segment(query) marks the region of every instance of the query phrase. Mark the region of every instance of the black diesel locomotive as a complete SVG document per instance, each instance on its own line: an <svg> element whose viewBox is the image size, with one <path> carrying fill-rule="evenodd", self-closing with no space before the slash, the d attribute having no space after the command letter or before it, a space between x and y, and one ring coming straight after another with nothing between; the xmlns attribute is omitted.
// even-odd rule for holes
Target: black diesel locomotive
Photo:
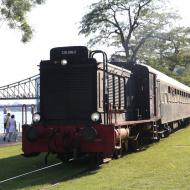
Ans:
<svg viewBox="0 0 190 190"><path fill-rule="evenodd" d="M131 63L108 63L106 54L101 51L88 51L87 47L79 46L67 47L53 48L50 52L50 60L40 62L40 111L34 115L32 125L23 125L22 143L23 151L26 156L31 156L40 152L57 153L63 160L68 160L72 158L77 159L85 155L91 156L100 160L106 157L118 157L130 147L132 149L138 149L140 145L145 139L154 140L158 140L168 134L183 123L189 120L190 116L190 88L154 69L146 65ZM100 54L103 61L100 63L94 58L96 54Z"/></svg>

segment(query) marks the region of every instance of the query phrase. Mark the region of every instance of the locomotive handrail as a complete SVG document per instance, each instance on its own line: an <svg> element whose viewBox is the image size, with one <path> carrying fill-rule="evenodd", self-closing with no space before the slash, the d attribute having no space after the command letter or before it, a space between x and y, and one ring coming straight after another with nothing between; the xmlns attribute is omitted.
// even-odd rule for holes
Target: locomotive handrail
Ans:
<svg viewBox="0 0 190 190"><path fill-rule="evenodd" d="M109 88L108 84L109 86L108 79L108 63L107 54L104 52L100 50L93 50L95 51L91 51L89 55L90 58L93 58L95 54L99 54L99 53L103 55L103 92L104 92L103 96L104 114L104 124L108 124L109 120L109 115L108 117L109 113L108 114L109 106Z"/></svg>
<svg viewBox="0 0 190 190"><path fill-rule="evenodd" d="M22 109L22 125L27 124L27 108L26 104L23 104Z"/></svg>

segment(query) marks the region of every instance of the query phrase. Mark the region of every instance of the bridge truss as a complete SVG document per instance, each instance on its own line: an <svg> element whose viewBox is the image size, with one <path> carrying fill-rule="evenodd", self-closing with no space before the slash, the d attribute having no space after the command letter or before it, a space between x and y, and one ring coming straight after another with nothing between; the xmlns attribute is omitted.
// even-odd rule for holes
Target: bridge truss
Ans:
<svg viewBox="0 0 190 190"><path fill-rule="evenodd" d="M29 78L7 85L0 87L0 100L4 100L27 99L38 99L40 95L40 83L39 74L34 76L33 76Z"/></svg>

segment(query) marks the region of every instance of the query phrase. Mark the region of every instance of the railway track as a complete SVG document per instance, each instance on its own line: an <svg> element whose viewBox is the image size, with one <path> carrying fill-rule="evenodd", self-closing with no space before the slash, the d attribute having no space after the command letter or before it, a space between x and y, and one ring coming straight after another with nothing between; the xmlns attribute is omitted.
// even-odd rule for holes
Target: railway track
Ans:
<svg viewBox="0 0 190 190"><path fill-rule="evenodd" d="M45 167L42 167L42 168L31 171L21 174L20 174L16 176L5 179L1 181L0 180L0 184L2 184L6 182L14 180L28 175L41 171L54 167L62 164L62 162L58 162L60 163L53 164Z"/></svg>
<svg viewBox="0 0 190 190"><path fill-rule="evenodd" d="M87 166L84 168L82 168L78 171L73 173L73 174L67 176L56 178L58 179L54 179L50 181L49 180L49 185L42 190L44 190L48 189L59 184L60 182L71 179L75 178L81 175L85 175L83 174L91 172L99 167L95 166L97 167L90 165L92 166ZM0 182L0 186L8 182L10 182L14 180L20 179L20 178L34 174L42 171L47 170L49 169L60 165L64 163L63 162L59 162L48 166L37 169L27 172L20 174L16 176L11 177L6 179L1 180Z"/></svg>
<svg viewBox="0 0 190 190"><path fill-rule="evenodd" d="M51 184L41 190L47 190L55 186L60 184L61 182L72 179L76 178L82 175L88 174L88 173L92 172L92 171L97 169L97 167L95 168L96 167L91 168L87 167L87 168L82 169L76 173L72 175L68 176L61 177L57 179L50 182L50 183Z"/></svg>

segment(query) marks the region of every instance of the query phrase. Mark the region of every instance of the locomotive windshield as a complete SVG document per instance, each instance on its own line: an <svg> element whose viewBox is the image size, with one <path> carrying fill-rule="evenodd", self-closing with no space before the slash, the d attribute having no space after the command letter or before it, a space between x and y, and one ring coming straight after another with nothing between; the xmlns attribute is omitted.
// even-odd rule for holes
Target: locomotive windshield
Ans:
<svg viewBox="0 0 190 190"><path fill-rule="evenodd" d="M40 109L42 114L43 121L50 123L54 123L54 121L59 121L60 124L75 123L80 122L85 123L91 121L90 117L92 113L96 111L97 94L96 89L97 65L95 59L89 59L86 51L82 48L68 49L64 48L58 48L51 52L51 60L41 62L40 67L40 77L41 90L40 94L41 96ZM80 50L78 54L78 49Z"/></svg>

